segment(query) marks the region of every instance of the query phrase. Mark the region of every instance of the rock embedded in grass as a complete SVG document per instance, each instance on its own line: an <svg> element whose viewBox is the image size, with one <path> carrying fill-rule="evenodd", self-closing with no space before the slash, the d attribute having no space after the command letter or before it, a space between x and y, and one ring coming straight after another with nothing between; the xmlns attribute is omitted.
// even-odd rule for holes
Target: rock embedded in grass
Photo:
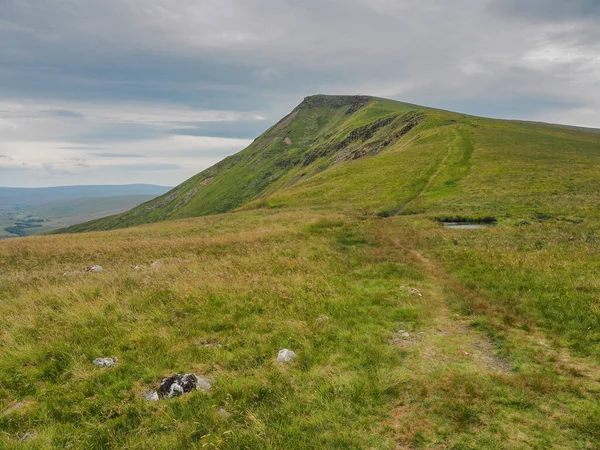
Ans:
<svg viewBox="0 0 600 450"><path fill-rule="evenodd" d="M148 391L143 394L144 399L148 401L159 401L159 396L157 392L155 391Z"/></svg>
<svg viewBox="0 0 600 450"><path fill-rule="evenodd" d="M92 265L83 269L83 272L86 273L96 273L103 272L104 270L102 266L98 265Z"/></svg>
<svg viewBox="0 0 600 450"><path fill-rule="evenodd" d="M329 316L325 315L323 316L321 316L316 319L317 322L323 322L329 320Z"/></svg>
<svg viewBox="0 0 600 450"><path fill-rule="evenodd" d="M288 349L282 349L278 352L277 361L283 363L288 363L290 362L297 357L296 353Z"/></svg>
<svg viewBox="0 0 600 450"><path fill-rule="evenodd" d="M115 366L117 362L117 358L97 358L93 360L93 364L99 367L108 368L114 367Z"/></svg>
<svg viewBox="0 0 600 450"><path fill-rule="evenodd" d="M3 414L8 414L18 410L24 406L25 406L25 403L21 401L20 401L6 409Z"/></svg>
<svg viewBox="0 0 600 450"><path fill-rule="evenodd" d="M35 432L26 432L20 437L20 441L26 442L27 441L37 438L38 434Z"/></svg>
<svg viewBox="0 0 600 450"><path fill-rule="evenodd" d="M200 377L194 374L176 374L161 381L158 392L163 398L171 398L179 396L183 394L191 392L195 390L200 390L207 391L211 389L212 385L212 380Z"/></svg>
<svg viewBox="0 0 600 450"><path fill-rule="evenodd" d="M216 412L216 413L220 418L224 419L228 419L231 415L232 414L223 407L220 407Z"/></svg>

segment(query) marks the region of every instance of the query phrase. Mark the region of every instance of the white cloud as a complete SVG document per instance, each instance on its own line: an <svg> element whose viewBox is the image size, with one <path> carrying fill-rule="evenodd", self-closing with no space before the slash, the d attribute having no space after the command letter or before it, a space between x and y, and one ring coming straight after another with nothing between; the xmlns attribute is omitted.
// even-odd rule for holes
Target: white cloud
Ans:
<svg viewBox="0 0 600 450"><path fill-rule="evenodd" d="M600 15L595 0L562 1L558 0L455 0L219 0L62 0L56 3L33 0L4 0L0 31L0 154L11 154L16 160L10 171L26 161L30 180L2 173L2 183L51 183L43 164L83 177L109 178L116 167L127 167L131 182L157 176L158 166L169 184L178 182L220 156L243 147L248 140L207 141L197 136L179 136L183 133L254 137L265 125L248 127L247 123L275 122L306 95L318 93L370 94L471 113L595 126L600 127ZM144 154L144 169L137 170L120 154ZM86 154L114 152L114 159Z"/></svg>

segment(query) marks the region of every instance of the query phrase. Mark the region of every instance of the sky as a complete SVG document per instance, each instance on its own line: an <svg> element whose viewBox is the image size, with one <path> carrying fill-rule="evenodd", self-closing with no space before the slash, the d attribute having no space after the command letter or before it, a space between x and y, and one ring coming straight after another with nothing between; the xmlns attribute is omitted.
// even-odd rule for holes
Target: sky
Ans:
<svg viewBox="0 0 600 450"><path fill-rule="evenodd" d="M31 187L63 185L149 183L173 186L244 147L309 95L317 94L366 94L483 116L542 121L600 128L600 0L115 0L0 0L0 186Z"/></svg>

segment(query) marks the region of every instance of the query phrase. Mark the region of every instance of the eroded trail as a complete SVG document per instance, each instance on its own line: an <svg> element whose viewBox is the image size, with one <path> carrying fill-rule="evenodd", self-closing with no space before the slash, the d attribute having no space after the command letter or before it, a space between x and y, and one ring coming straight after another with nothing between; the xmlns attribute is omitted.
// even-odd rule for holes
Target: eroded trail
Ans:
<svg viewBox="0 0 600 450"><path fill-rule="evenodd" d="M481 448L481 437L466 437L464 431L470 427L483 435L489 434L489 442L505 441L501 447L491 446L485 448L537 448L550 434L563 432L565 426L564 417L548 416L549 411L557 410L567 414L569 398L576 392L584 404L593 404L600 390L600 372L597 365L569 354L566 350L546 345L542 332L511 329L501 342L492 340L485 331L477 328L478 316L459 316L450 306L452 297L460 296L480 306L479 311L486 311L487 300L459 283L417 245L418 239L408 231L400 229L394 218L379 221L375 230L381 255L417 267L425 277L418 287L425 313L418 333L408 329L409 336L396 335L390 342L406 355L405 368L413 392L407 392L390 414L389 422L398 449L415 448L422 445L426 448L464 448ZM582 448L590 448L586 436L582 436ZM517 423L507 418L519 415L521 422ZM444 419L448 419L456 428L449 427ZM487 311L492 317L495 313L490 306ZM512 350L501 349L503 345Z"/></svg>
<svg viewBox="0 0 600 450"><path fill-rule="evenodd" d="M420 340L394 341L398 345L412 353L411 363L418 372L432 372L443 366L452 365L466 369L491 373L510 373L510 363L498 357L491 341L482 333L476 331L469 325L473 318L461 316L451 311L447 299L448 294L476 297L476 295L457 282L450 276L434 261L399 237L390 236L389 223L382 222L377 234L388 251L392 252L401 260L408 261L420 268L425 276L426 287L421 294L426 302L429 317L427 318L429 331ZM474 301L484 302L483 298Z"/></svg>
<svg viewBox="0 0 600 450"><path fill-rule="evenodd" d="M446 167L453 153L460 150L465 144L460 133L461 132L454 130L455 138L448 146L447 152L439 163L434 173L429 178L421 190L412 198L405 203L395 214L401 214L407 210L411 205L418 202L431 187Z"/></svg>

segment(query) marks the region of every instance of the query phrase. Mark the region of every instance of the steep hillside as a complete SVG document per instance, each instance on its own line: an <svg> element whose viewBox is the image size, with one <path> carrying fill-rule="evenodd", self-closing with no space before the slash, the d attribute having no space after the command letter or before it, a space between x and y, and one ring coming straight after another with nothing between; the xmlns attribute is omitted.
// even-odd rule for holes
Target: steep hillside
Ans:
<svg viewBox="0 0 600 450"><path fill-rule="evenodd" d="M598 163L600 136L597 131L550 125L479 118L382 99L362 96L320 96L307 97L296 109L239 153L200 173L164 195L126 213L67 228L65 232L105 230L165 220L227 212L237 208L286 207L333 207L380 215L406 214L426 211L441 216L459 215L476 217L493 216L500 219L529 220L547 216L574 219L584 210L594 209L593 193L600 189L600 167ZM576 195L579 201L571 202Z"/></svg>
<svg viewBox="0 0 600 450"><path fill-rule="evenodd" d="M307 179L336 165L341 165L356 159L376 155L410 140L417 127L421 128L439 125L434 118L429 119L423 108L392 101L362 96L313 96L306 99L292 112L254 141L248 148L200 173L164 195L127 213L73 227L65 231L104 230L164 220L227 212L258 198L265 197L268 193L286 189L302 180Z"/></svg>

